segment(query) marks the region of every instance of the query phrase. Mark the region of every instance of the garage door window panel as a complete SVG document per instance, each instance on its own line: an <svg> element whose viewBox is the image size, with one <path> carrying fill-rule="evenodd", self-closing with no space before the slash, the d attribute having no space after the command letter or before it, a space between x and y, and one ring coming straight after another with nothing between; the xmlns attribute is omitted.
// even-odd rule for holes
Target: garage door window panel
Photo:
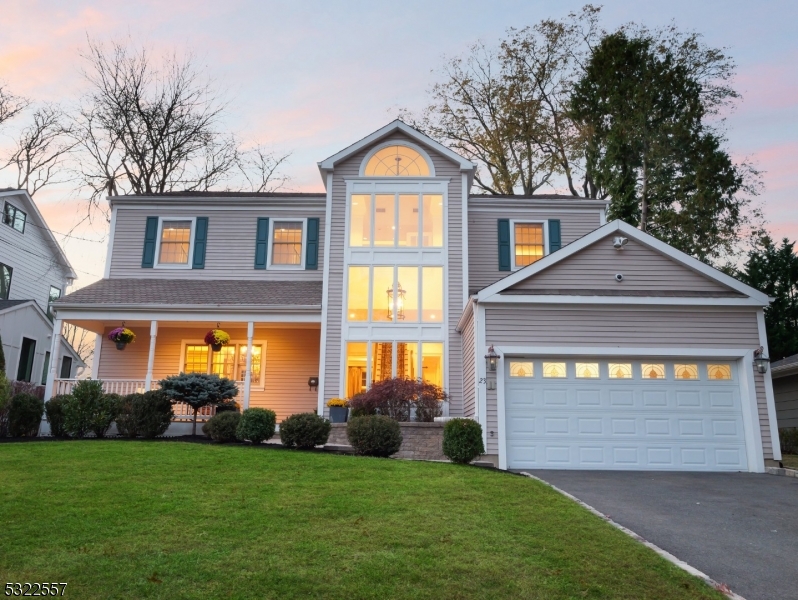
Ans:
<svg viewBox="0 0 798 600"><path fill-rule="evenodd" d="M665 364L649 364L643 363L641 366L642 379L665 379Z"/></svg>
<svg viewBox="0 0 798 600"><path fill-rule="evenodd" d="M567 378L567 372L566 363L562 362L543 362L543 378Z"/></svg>
<svg viewBox="0 0 798 600"><path fill-rule="evenodd" d="M674 364L674 375L676 380L698 380L698 364Z"/></svg>
<svg viewBox="0 0 798 600"><path fill-rule="evenodd" d="M577 362L575 367L576 373L576 378L582 378L595 379L599 378L599 363L581 363Z"/></svg>
<svg viewBox="0 0 798 600"><path fill-rule="evenodd" d="M608 363L608 373L610 379L633 379L632 367L631 363Z"/></svg>
<svg viewBox="0 0 798 600"><path fill-rule="evenodd" d="M532 362L510 361L510 377L517 378L530 378L534 377L534 366Z"/></svg>
<svg viewBox="0 0 798 600"><path fill-rule="evenodd" d="M708 378L711 380L732 380L731 365L727 364L707 364L707 370Z"/></svg>

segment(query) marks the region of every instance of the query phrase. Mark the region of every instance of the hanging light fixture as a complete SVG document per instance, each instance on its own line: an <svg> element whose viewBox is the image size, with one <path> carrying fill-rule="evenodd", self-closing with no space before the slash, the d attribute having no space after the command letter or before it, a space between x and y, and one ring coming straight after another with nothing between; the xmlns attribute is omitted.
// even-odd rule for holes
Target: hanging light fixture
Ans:
<svg viewBox="0 0 798 600"><path fill-rule="evenodd" d="M769 363L770 361L769 357L764 356L764 349L761 345L757 350L754 351L754 358L753 362L759 373L763 374L767 372Z"/></svg>
<svg viewBox="0 0 798 600"><path fill-rule="evenodd" d="M393 288L390 288L386 291L388 299L388 311L387 316L388 320L393 320L393 312L396 311L397 320L405 320L404 307L404 303L406 294L406 290L402 288L401 283L397 281L396 300L394 304L394 292Z"/></svg>

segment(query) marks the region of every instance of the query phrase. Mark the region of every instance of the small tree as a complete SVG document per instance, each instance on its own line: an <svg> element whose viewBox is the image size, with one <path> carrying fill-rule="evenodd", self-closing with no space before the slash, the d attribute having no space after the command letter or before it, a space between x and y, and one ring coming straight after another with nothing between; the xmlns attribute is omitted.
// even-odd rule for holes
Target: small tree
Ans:
<svg viewBox="0 0 798 600"><path fill-rule="evenodd" d="M5 374L6 364L3 347L2 346L2 340L0 337L0 371L4 376Z"/></svg>
<svg viewBox="0 0 798 600"><path fill-rule="evenodd" d="M440 387L432 383L406 378L393 378L374 383L368 391L351 398L349 402L353 417L366 415L381 414L400 422L409 421L412 408L416 408L416 420L423 422L433 422L435 417L442 415L442 402L448 399L448 394Z"/></svg>
<svg viewBox="0 0 798 600"><path fill-rule="evenodd" d="M160 382L161 388L172 402L182 402L191 406L194 412L193 416L192 435L196 435L196 422L199 409L208 406L220 404L238 395L238 389L232 380L213 374L181 373L177 375L168 377Z"/></svg>

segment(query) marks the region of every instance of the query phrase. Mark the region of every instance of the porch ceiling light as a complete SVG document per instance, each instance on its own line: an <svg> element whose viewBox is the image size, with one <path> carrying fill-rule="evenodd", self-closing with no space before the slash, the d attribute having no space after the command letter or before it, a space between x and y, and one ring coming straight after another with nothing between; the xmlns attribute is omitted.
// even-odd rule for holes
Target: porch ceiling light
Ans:
<svg viewBox="0 0 798 600"><path fill-rule="evenodd" d="M494 347L495 346L491 345L488 350L488 354L485 355L486 364L488 371L493 372L497 371L497 364L499 356L495 351Z"/></svg>
<svg viewBox="0 0 798 600"><path fill-rule="evenodd" d="M757 350L754 351L754 365L759 373L763 374L767 372L770 359L764 355L764 349L761 345Z"/></svg>

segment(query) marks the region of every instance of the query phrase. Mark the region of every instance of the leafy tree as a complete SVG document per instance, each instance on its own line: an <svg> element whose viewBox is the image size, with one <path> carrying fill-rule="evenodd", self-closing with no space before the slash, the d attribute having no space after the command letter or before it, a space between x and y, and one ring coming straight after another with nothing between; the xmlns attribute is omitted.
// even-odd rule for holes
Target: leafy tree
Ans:
<svg viewBox="0 0 798 600"><path fill-rule="evenodd" d="M163 391L173 402L182 402L191 406L194 412L193 419L192 435L196 435L196 422L199 409L206 406L220 404L238 395L238 389L233 381L215 374L183 373L178 375L168 377L159 382Z"/></svg>
<svg viewBox="0 0 798 600"><path fill-rule="evenodd" d="M798 257L794 250L795 242L791 242L786 238L782 240L781 246L777 246L769 236L765 235L759 239L755 248L748 253L748 258L742 271L737 274L740 280L775 299L764 311L770 358L776 360L798 353Z"/></svg>

